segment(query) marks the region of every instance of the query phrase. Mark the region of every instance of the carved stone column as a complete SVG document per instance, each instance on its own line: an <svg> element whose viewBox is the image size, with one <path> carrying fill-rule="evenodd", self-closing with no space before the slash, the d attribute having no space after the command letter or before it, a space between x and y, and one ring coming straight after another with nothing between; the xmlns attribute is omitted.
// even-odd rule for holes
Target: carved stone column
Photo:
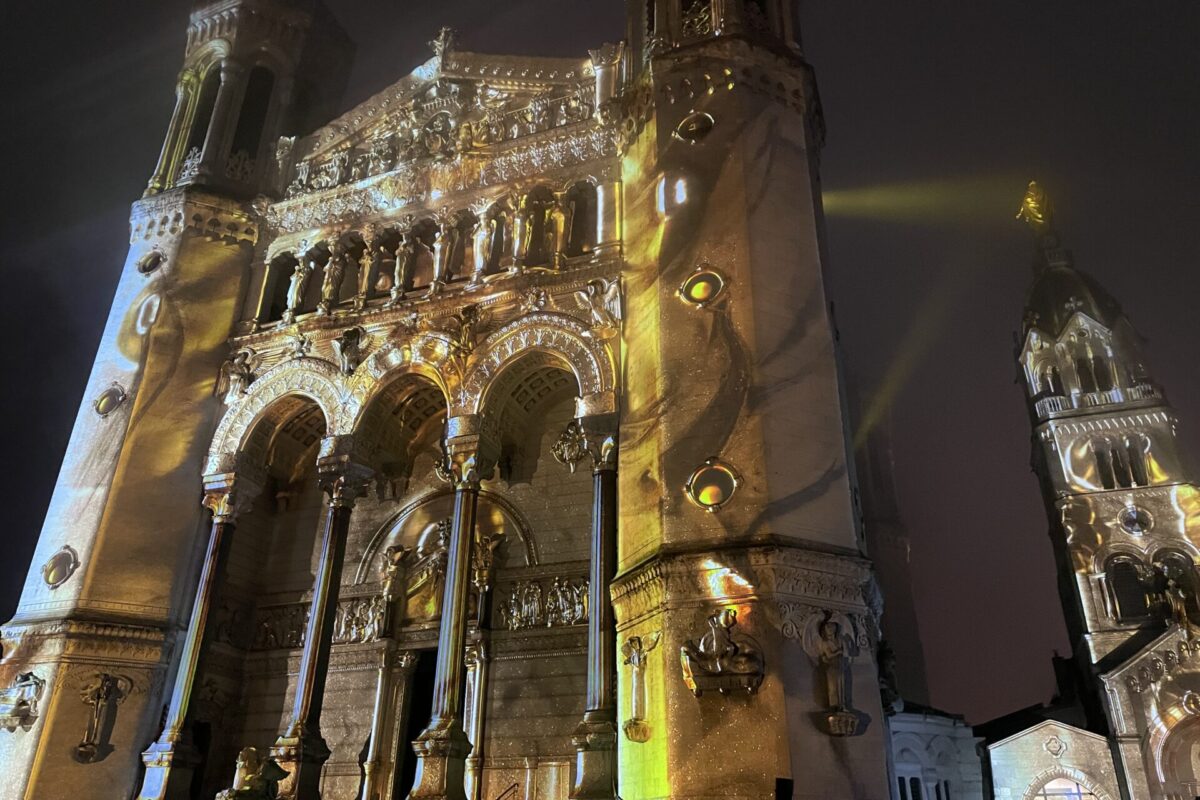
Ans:
<svg viewBox="0 0 1200 800"><path fill-rule="evenodd" d="M370 471L354 463L340 463L319 466L322 486L328 497L320 554L290 723L271 748L271 755L289 774L280 785L279 797L288 800L317 800L321 767L331 754L320 733L320 722L349 524L354 502L365 490Z"/></svg>
<svg viewBox="0 0 1200 800"><path fill-rule="evenodd" d="M395 697L396 627L399 611L396 606L398 596L404 596L406 584L405 579L407 557L410 551L406 548L392 548L386 553L382 572L384 609L381 624L382 629L380 663L377 674L376 696L372 714L372 727L365 761L361 800L380 800L383 795L383 760L386 749L384 740L391 712L396 708ZM410 666L416 664L411 654L406 654Z"/></svg>
<svg viewBox="0 0 1200 800"><path fill-rule="evenodd" d="M619 251L622 234L621 229L622 207L622 183L616 179L601 181L597 186L597 213L594 252L600 256L609 255Z"/></svg>
<svg viewBox="0 0 1200 800"><path fill-rule="evenodd" d="M447 466L455 486L455 499L437 653L432 717L428 726L413 744L418 760L414 787L408 798L435 798L439 800L464 800L465 759L472 748L462 726L462 691L471 561L470 557L481 478L491 474L496 458L495 437L484 435L482 418L477 415L450 418L447 428Z"/></svg>
<svg viewBox="0 0 1200 800"><path fill-rule="evenodd" d="M198 78L194 72L187 71L182 74L176 93L177 101L155 171L149 181L145 195L156 194L164 189L168 183L170 174L179 157L184 144L182 132L191 107L195 105L195 96L198 90Z"/></svg>
<svg viewBox="0 0 1200 800"><path fill-rule="evenodd" d="M189 798L193 772L200 759L190 740L191 702L195 684L202 671L204 656L213 635L207 621L227 571L236 514L250 505L260 486L244 478L224 474L206 477L204 503L212 512L212 526L175 681L162 734L142 755L146 770L138 800L165 800L169 798Z"/></svg>
<svg viewBox="0 0 1200 800"><path fill-rule="evenodd" d="M589 52L595 75L594 91L595 113L599 116L601 107L606 103L616 97L621 88L621 73L620 66L624 51L624 43L607 43L598 48Z"/></svg>
<svg viewBox="0 0 1200 800"><path fill-rule="evenodd" d="M230 123L238 103L242 97L246 72L245 67L232 59L225 59L221 65L221 80L206 133L201 160L197 174L197 180L215 177L223 177L226 143L230 135Z"/></svg>
<svg viewBox="0 0 1200 800"><path fill-rule="evenodd" d="M487 640L481 640L468 646L466 654L467 682L467 707L466 712L467 728L466 732L472 745L472 751L466 762L465 790L468 800L479 800L482 788L481 775L483 752L484 719L490 658Z"/></svg>
<svg viewBox="0 0 1200 800"><path fill-rule="evenodd" d="M615 699L616 655L615 623L608 589L616 573L616 520L617 456L615 415L580 418L570 426L554 449L555 457L572 468L579 461L590 460L593 468L593 501L588 604L588 665L586 711L572 738L576 748L576 772L570 796L574 800L613 800L616 796L616 703Z"/></svg>

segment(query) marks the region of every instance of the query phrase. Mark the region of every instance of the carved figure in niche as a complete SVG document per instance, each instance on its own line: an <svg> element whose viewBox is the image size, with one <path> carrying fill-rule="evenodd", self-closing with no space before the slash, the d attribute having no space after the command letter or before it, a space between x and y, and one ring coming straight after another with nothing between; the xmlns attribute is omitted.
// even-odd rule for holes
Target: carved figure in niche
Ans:
<svg viewBox="0 0 1200 800"><path fill-rule="evenodd" d="M261 758L254 747L245 747L238 756L232 787L217 794L215 800L275 800L278 794L278 783L289 774L271 757Z"/></svg>
<svg viewBox="0 0 1200 800"><path fill-rule="evenodd" d="M254 379L255 359L256 355L254 350L247 347L239 350L226 360L220 369L217 382L214 388L214 395L221 398L224 405L230 405L238 400L243 396Z"/></svg>
<svg viewBox="0 0 1200 800"><path fill-rule="evenodd" d="M453 346L457 354L464 357L474 351L477 335L477 329L482 321L482 316L478 305L472 304L462 308L460 314L452 316L451 320L455 326Z"/></svg>
<svg viewBox="0 0 1200 800"><path fill-rule="evenodd" d="M561 268L567 243L566 236L570 228L564 199L562 195L556 195L554 201L546 203L544 231L545 252L552 265Z"/></svg>
<svg viewBox="0 0 1200 800"><path fill-rule="evenodd" d="M570 624L578 624L586 621L589 614L588 596L589 592L589 581L585 581L578 583L571 584L571 590L573 597L573 618Z"/></svg>
<svg viewBox="0 0 1200 800"><path fill-rule="evenodd" d="M490 244L494 235L495 220L486 218L480 213L472 229L472 274L467 288L474 288L482 284L488 265L490 253Z"/></svg>
<svg viewBox="0 0 1200 800"><path fill-rule="evenodd" d="M622 307L619 280L608 281L603 279L590 280L584 290L575 292L576 303L579 309L587 313L592 327L588 334L597 338L608 338L617 334L622 316Z"/></svg>
<svg viewBox="0 0 1200 800"><path fill-rule="evenodd" d="M334 352L338 356L342 372L347 375L352 375L361 362L368 338L365 330L359 325L344 331L341 336L332 341Z"/></svg>
<svg viewBox="0 0 1200 800"><path fill-rule="evenodd" d="M733 609L721 609L708 618L709 631L697 641L685 642L681 647L681 664L685 683L695 696L700 697L705 691L716 690L725 695L735 689L754 694L765 676L764 663L757 644L747 636L739 634L735 640L733 629L737 621L737 612Z"/></svg>
<svg viewBox="0 0 1200 800"><path fill-rule="evenodd" d="M649 727L645 721L646 709L646 692L644 674L649 655L658 645L661 639L661 632L656 632L648 637L632 636L622 646L623 664L631 668L631 694L630 717L622 726L627 738L636 742L648 741L650 733Z"/></svg>
<svg viewBox="0 0 1200 800"><path fill-rule="evenodd" d="M542 619L542 590L540 584L533 582L528 582L521 588L520 605L520 616L523 627L532 627L540 624Z"/></svg>
<svg viewBox="0 0 1200 800"><path fill-rule="evenodd" d="M559 578L555 578L551 587L547 593L545 600L545 623L546 627L569 624L572 617L573 598L569 596L570 592L563 584Z"/></svg>
<svg viewBox="0 0 1200 800"><path fill-rule="evenodd" d="M102 760L114 750L109 740L115 720L116 709L126 698L133 687L132 681L125 677L102 673L96 675L95 680L82 688L81 697L85 704L92 706L92 711L88 719L83 740L75 749L76 759L84 763L92 763Z"/></svg>
<svg viewBox="0 0 1200 800"><path fill-rule="evenodd" d="M531 228L530 217L532 211L530 199L526 197L521 200L514 213L511 246L512 271L520 273L523 269L529 243L527 239Z"/></svg>
<svg viewBox="0 0 1200 800"><path fill-rule="evenodd" d="M393 283L389 305L393 305L399 302L404 297L410 278L412 264L416 256L416 237L410 230L401 235L395 255Z"/></svg>
<svg viewBox="0 0 1200 800"><path fill-rule="evenodd" d="M346 266L347 253L343 244L339 242L335 244L324 270L321 292L321 300L318 306L318 313L323 314L329 314L332 307L338 303Z"/></svg>
<svg viewBox="0 0 1200 800"><path fill-rule="evenodd" d="M297 312L303 302L308 283L315 268L315 264L307 253L298 259L292 275L290 276L286 299L287 305L283 317L284 324L289 324L294 321Z"/></svg>
<svg viewBox="0 0 1200 800"><path fill-rule="evenodd" d="M851 671L853 659L859 655L859 647L855 637L853 625L845 615L837 612L829 611L812 615L803 634L802 643L805 651L813 661L819 686L823 684L827 711L821 716L829 736L857 736L864 732L870 717L852 707L852 690Z"/></svg>
<svg viewBox="0 0 1200 800"><path fill-rule="evenodd" d="M358 270L357 275L357 289L354 306L356 310L363 310L372 288L372 277L375 273L375 268L380 256L379 250L368 245L364 249L357 261Z"/></svg>
<svg viewBox="0 0 1200 800"><path fill-rule="evenodd" d="M1188 642L1192 641L1194 634L1193 625L1189 616L1189 608L1195 605L1195 597L1190 578L1178 564L1170 561L1152 565L1143 575L1142 582L1147 594L1147 600L1159 607L1165 620L1177 624Z"/></svg>
<svg viewBox="0 0 1200 800"><path fill-rule="evenodd" d="M37 720L39 712L38 705L44 693L45 681L32 672L17 674L14 681L7 688L0 690L0 728L13 733L19 728L28 731Z"/></svg>

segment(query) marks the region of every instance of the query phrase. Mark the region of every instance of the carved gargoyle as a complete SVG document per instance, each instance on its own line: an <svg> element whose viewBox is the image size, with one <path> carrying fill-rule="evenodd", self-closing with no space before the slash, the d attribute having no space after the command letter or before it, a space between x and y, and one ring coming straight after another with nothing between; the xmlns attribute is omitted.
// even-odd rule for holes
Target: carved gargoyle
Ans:
<svg viewBox="0 0 1200 800"><path fill-rule="evenodd" d="M232 787L217 794L215 800L273 800L277 797L279 781L289 774L272 757L261 758L254 747L246 747L239 753Z"/></svg>
<svg viewBox="0 0 1200 800"><path fill-rule="evenodd" d="M757 691L765 675L764 661L757 643L746 635L732 632L738 617L735 609L721 609L708 618L709 631L697 641L690 641L681 646L681 665L685 683L697 698L707 691L717 690L723 694L736 690L752 694Z"/></svg>
<svg viewBox="0 0 1200 800"><path fill-rule="evenodd" d="M38 705L45 690L45 681L32 672L20 673L10 686L0 690L0 727L12 733L19 729L28 731L39 716Z"/></svg>

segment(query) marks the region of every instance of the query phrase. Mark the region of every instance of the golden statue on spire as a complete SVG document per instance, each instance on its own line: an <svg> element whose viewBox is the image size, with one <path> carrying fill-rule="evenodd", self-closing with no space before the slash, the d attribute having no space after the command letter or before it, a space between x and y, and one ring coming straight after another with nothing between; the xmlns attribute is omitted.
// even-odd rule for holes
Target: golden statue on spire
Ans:
<svg viewBox="0 0 1200 800"><path fill-rule="evenodd" d="M1039 235L1046 235L1052 231L1053 223L1053 210L1049 200L1043 188L1035 181L1031 181L1028 186L1016 219L1023 220Z"/></svg>

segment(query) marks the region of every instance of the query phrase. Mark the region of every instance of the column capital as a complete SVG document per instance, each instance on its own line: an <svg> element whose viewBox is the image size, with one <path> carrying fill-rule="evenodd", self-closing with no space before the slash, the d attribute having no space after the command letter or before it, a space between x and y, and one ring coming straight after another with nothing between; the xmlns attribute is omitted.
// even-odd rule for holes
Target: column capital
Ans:
<svg viewBox="0 0 1200 800"><path fill-rule="evenodd" d="M480 482L491 476L499 455L499 437L491 420L480 414L468 414L448 418L444 446L444 463L439 466L439 474L457 488L478 488Z"/></svg>
<svg viewBox="0 0 1200 800"><path fill-rule="evenodd" d="M261 490L262 482L247 476L240 476L235 473L208 474L204 478L204 495L202 504L211 510L215 522L234 523L239 512L249 508Z"/></svg>
<svg viewBox="0 0 1200 800"><path fill-rule="evenodd" d="M570 421L552 448L553 457L573 473L579 462L590 456L594 472L616 469L618 444L617 435L617 414L607 414L579 418Z"/></svg>
<svg viewBox="0 0 1200 800"><path fill-rule="evenodd" d="M374 473L369 467L347 459L335 458L318 461L318 479L321 487L328 497L328 504L332 507L341 507L352 508L357 499L366 494Z"/></svg>

